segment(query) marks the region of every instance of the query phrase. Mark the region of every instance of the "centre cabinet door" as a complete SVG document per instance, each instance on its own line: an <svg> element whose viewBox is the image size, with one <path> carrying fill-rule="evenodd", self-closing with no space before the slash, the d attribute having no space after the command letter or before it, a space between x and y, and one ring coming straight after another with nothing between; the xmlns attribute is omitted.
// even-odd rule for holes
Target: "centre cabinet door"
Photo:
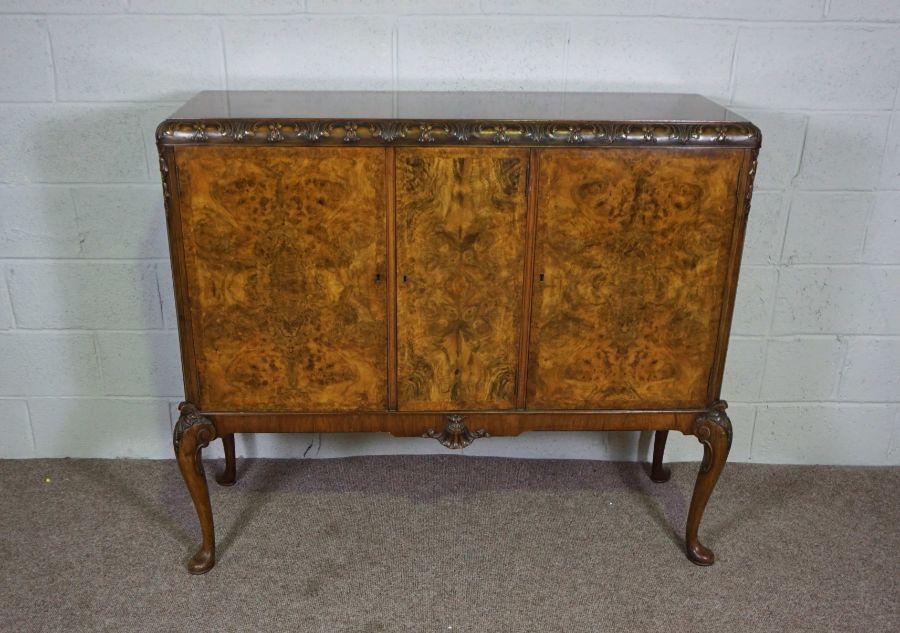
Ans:
<svg viewBox="0 0 900 633"><path fill-rule="evenodd" d="M515 407L518 348L522 315L526 219L526 186L529 150L513 148L397 148L396 155L398 409L402 410L509 409Z"/></svg>
<svg viewBox="0 0 900 633"><path fill-rule="evenodd" d="M538 155L537 225L534 292L527 383L527 407L533 409L706 408L725 298L736 217L738 182L744 157L742 150L597 148L541 150Z"/></svg>
<svg viewBox="0 0 900 633"><path fill-rule="evenodd" d="M198 406L207 411L302 411L385 410L387 406L386 174L384 148L216 147L179 147L175 153L184 262L184 282L199 388Z"/></svg>

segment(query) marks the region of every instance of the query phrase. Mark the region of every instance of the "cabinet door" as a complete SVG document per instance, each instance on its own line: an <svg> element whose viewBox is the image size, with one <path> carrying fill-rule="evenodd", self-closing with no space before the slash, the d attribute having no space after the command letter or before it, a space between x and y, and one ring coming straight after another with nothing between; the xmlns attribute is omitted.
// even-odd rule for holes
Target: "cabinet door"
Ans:
<svg viewBox="0 0 900 633"><path fill-rule="evenodd" d="M529 150L498 148L403 148L396 151L398 367L398 403L400 410L506 409L515 405L517 353L522 311L526 204L525 189Z"/></svg>
<svg viewBox="0 0 900 633"><path fill-rule="evenodd" d="M359 148L184 147L176 150L186 281L200 391L199 406L206 410L293 410L298 411L385 410L387 341L385 263L386 248L385 155L383 148Z"/></svg>
<svg viewBox="0 0 900 633"><path fill-rule="evenodd" d="M711 371L713 367L735 219L737 183L743 156L740 150L611 149L545 150L539 153L538 224L535 267L536 274L526 396L528 409L579 408L682 408L706 406Z"/></svg>

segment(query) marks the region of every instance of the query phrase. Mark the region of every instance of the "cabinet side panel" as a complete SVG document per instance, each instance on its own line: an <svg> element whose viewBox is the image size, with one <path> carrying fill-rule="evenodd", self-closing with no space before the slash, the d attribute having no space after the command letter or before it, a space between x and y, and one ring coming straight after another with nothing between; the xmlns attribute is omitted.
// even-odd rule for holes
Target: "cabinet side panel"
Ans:
<svg viewBox="0 0 900 633"><path fill-rule="evenodd" d="M185 399L194 403L199 397L193 339L187 294L187 288L183 252L182 225L178 192L177 170L174 157L174 148L167 146L158 146L162 180L170 259L174 290L182 367Z"/></svg>
<svg viewBox="0 0 900 633"><path fill-rule="evenodd" d="M304 411L382 410L387 406L386 372L387 338L385 265L386 239L384 149L354 148L183 147L177 149L185 263L200 385L200 407L207 410Z"/></svg>
<svg viewBox="0 0 900 633"><path fill-rule="evenodd" d="M505 409L515 407L518 345L521 320L525 238L527 149L485 148L396 149L398 290L398 372L399 410Z"/></svg>
<svg viewBox="0 0 900 633"><path fill-rule="evenodd" d="M738 210L732 240L731 257L728 274L728 282L724 289L724 303L720 323L715 363L710 378L708 401L713 402L720 399L727 351L731 328L742 255L757 162L758 150L754 149L743 149L744 159L737 189Z"/></svg>
<svg viewBox="0 0 900 633"><path fill-rule="evenodd" d="M526 405L531 409L685 408L706 406L709 381L713 368L737 206L736 193L743 156L742 150L612 149L570 150L541 150L533 316Z"/></svg>

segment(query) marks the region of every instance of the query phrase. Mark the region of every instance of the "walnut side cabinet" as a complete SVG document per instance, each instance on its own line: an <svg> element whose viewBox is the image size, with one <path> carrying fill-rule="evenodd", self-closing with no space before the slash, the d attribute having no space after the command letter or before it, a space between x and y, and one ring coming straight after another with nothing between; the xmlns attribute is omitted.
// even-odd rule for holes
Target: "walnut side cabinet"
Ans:
<svg viewBox="0 0 900 633"><path fill-rule="evenodd" d="M454 450L480 438L540 430L654 430L652 479L668 479L662 460L668 430L696 435L704 451L687 521L685 543L688 558L701 566L713 563L713 553L698 541L698 525L731 446L732 430L720 393L742 246L761 136L756 126L698 95L503 93L203 92L160 125L157 131L186 394L173 434L177 461L199 516L203 544L187 565L192 574L207 572L215 563L214 527L200 450L219 437L227 459L218 483L235 483L234 432L379 432L431 438Z"/></svg>

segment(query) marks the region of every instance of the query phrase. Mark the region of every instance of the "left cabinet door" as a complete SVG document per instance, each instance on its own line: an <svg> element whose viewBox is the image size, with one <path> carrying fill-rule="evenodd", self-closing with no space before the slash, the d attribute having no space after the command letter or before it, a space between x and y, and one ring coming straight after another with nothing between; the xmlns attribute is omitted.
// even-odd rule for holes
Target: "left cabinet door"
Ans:
<svg viewBox="0 0 900 633"><path fill-rule="evenodd" d="M198 405L206 411L311 411L384 410L387 406L387 335L385 155L383 148L228 147L178 147L175 153L185 269L185 295L191 324L200 395Z"/></svg>

